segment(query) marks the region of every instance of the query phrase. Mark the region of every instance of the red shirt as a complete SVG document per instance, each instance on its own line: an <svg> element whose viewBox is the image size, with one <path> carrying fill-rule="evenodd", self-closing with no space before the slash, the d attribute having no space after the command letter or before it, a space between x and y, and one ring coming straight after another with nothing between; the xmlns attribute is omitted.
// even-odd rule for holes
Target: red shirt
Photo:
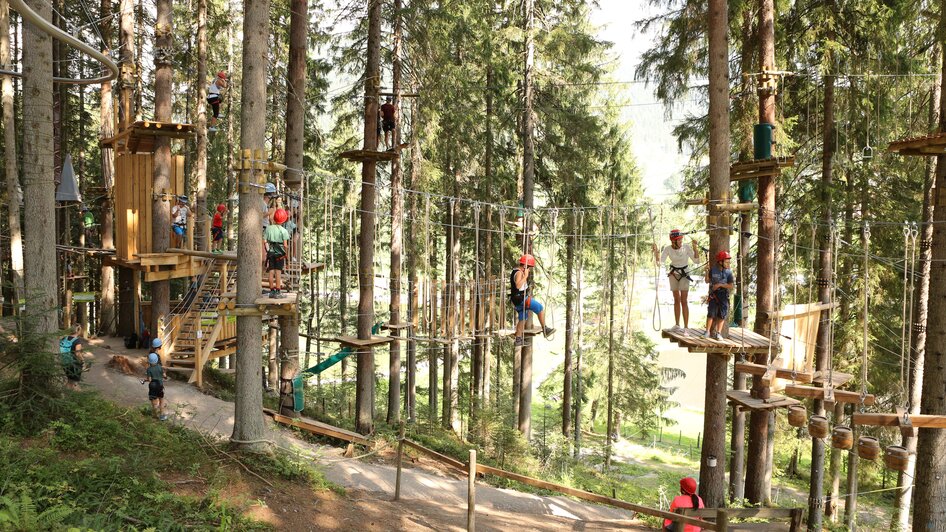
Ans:
<svg viewBox="0 0 946 532"><path fill-rule="evenodd" d="M218 228L222 228L223 226L223 221L222 216L220 212L216 212L213 218L212 225L212 226Z"/></svg>
<svg viewBox="0 0 946 532"><path fill-rule="evenodd" d="M693 508L691 495L678 495L671 501L670 510L672 512L679 508ZM693 525L684 525L684 532L698 532L702 530L701 528ZM698 508L704 508L704 504L701 498L697 496ZM664 528L673 522L668 519L664 523Z"/></svg>
<svg viewBox="0 0 946 532"><path fill-rule="evenodd" d="M392 103L383 103L380 108L381 113L384 120L393 121L395 120L395 116L396 108Z"/></svg>

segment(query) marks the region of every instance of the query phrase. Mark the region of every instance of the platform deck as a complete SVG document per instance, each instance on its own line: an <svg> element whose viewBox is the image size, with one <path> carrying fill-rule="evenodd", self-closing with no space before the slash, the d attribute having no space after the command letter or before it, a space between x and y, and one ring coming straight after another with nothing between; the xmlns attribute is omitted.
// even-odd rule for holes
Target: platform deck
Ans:
<svg viewBox="0 0 946 532"><path fill-rule="evenodd" d="M793 375L791 368L772 368L774 374L776 378L784 379L804 383L810 383L813 378L813 373L802 370L796 370ZM764 376L769 369L767 366L761 364L747 363L737 363L735 366L735 371L752 375Z"/></svg>
<svg viewBox="0 0 946 532"><path fill-rule="evenodd" d="M946 133L936 133L928 135L902 139L889 143L887 151L907 156L932 156L946 154Z"/></svg>
<svg viewBox="0 0 946 532"><path fill-rule="evenodd" d="M729 401L747 410L770 410L778 408L784 408L801 403L800 401L781 395L773 394L767 399L758 399L751 396L749 391L739 390L728 390L726 396Z"/></svg>
<svg viewBox="0 0 946 532"><path fill-rule="evenodd" d="M730 169L730 181L738 181L748 179L752 179L765 176L775 176L780 174L782 168L790 167L794 166L794 157L778 158L762 159L733 163Z"/></svg>
<svg viewBox="0 0 946 532"><path fill-rule="evenodd" d="M831 373L831 380L835 388L841 387L853 380L854 376L851 374L835 371ZM828 371L823 375L821 371L816 371L813 375L812 384L823 386L828 380Z"/></svg>
<svg viewBox="0 0 946 532"><path fill-rule="evenodd" d="M397 159L399 156L398 152L394 151L379 151L359 149L355 150L350 150L340 153L339 157L353 161L358 162L374 161L377 162L388 162Z"/></svg>
<svg viewBox="0 0 946 532"><path fill-rule="evenodd" d="M729 328L729 337L716 340L704 337L705 329L698 329L691 328L678 330L670 329L665 329L661 331L662 336L695 353L704 353L722 355L728 355L736 353L757 354L769 353L771 349L769 339L750 330L741 328Z"/></svg>

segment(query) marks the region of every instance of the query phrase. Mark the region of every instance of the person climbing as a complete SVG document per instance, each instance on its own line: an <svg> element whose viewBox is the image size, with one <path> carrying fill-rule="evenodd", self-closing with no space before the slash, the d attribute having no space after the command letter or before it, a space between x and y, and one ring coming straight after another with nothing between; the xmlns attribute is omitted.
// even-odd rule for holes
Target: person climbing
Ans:
<svg viewBox="0 0 946 532"><path fill-rule="evenodd" d="M148 361L149 365L146 371L146 378L141 380L142 384L148 383L148 398L152 405L155 417L162 421L167 420L168 417L165 412L166 403L164 386L163 382L167 379L167 375L161 363L161 359L159 352L162 346L162 340L156 337L151 344L151 349L148 355Z"/></svg>
<svg viewBox="0 0 946 532"><path fill-rule="evenodd" d="M544 335L547 339L554 333L555 329L546 326L544 306L537 300L527 295L529 288L528 282L530 269L536 267L536 259L530 254L523 254L519 260L519 266L512 270L510 277L510 299L514 306L517 314L517 319L515 333L515 346L521 346L524 342L524 329L529 310L535 313L539 320Z"/></svg>
<svg viewBox="0 0 946 532"><path fill-rule="evenodd" d="M95 230L95 220L94 215L86 204L82 204L80 211L82 216L81 220L85 238L85 247L91 247L93 237Z"/></svg>
<svg viewBox="0 0 946 532"><path fill-rule="evenodd" d="M734 276L732 271L729 267L731 257L728 251L722 250L716 254L716 264L706 272L705 280L709 285L707 327L705 337L717 340L722 340L721 330L728 316L729 304L729 292L734 286Z"/></svg>
<svg viewBox="0 0 946 532"><path fill-rule="evenodd" d="M273 216L273 222L266 229L264 233L265 268L268 273L270 291L268 297L276 299L285 297L281 292L282 285L281 278L282 270L284 269L290 235L283 225L288 219L288 213L283 209L277 209Z"/></svg>
<svg viewBox="0 0 946 532"><path fill-rule="evenodd" d="M692 280L687 269L691 261L696 265L699 260L699 250L696 239L691 239L691 246L682 246L684 235L679 229L673 229L669 235L671 243L663 248L659 255L655 244L653 244L653 250L656 262L661 266L669 257L670 261L667 274L674 301L674 312L675 324L672 330L679 331L684 330L688 327L689 311L687 299L689 284ZM680 327L681 314L683 319L683 328Z"/></svg>
<svg viewBox="0 0 946 532"><path fill-rule="evenodd" d="M223 240L224 236L223 221L223 215L227 212L227 208L225 204L219 203L213 217L211 230L212 242L212 253L218 254L223 252Z"/></svg>
<svg viewBox="0 0 946 532"><path fill-rule="evenodd" d="M216 126L219 120L220 106L222 102L222 97L228 87L228 77L226 71L220 71L208 88L207 103L211 105L212 111L212 116L210 120L210 128L207 130L213 132L217 131Z"/></svg>
<svg viewBox="0 0 946 532"><path fill-rule="evenodd" d="M76 324L73 328L72 334L62 338L59 343L60 361L65 373L67 387L78 392L85 359L82 353L82 325Z"/></svg>
<svg viewBox="0 0 946 532"><path fill-rule="evenodd" d="M187 230L187 226L189 214L189 207L188 209L189 200L186 195L181 195L176 197L176 204L171 210L172 224L172 228L174 239L174 247L180 248L184 248L185 237Z"/></svg>
<svg viewBox="0 0 946 532"><path fill-rule="evenodd" d="M380 106L381 126L384 136L384 140L385 148L389 151L394 151L394 130L396 129L397 113L397 108L393 102L392 97L388 96L385 100L385 103Z"/></svg>
<svg viewBox="0 0 946 532"><path fill-rule="evenodd" d="M685 508L692 508L699 509L705 507L702 499L696 494L697 490L697 484L696 480L690 477L686 477L680 480L680 495L674 497L670 506L669 511L673 512L678 509ZM663 531L680 532L698 532L702 530L700 527L693 525L685 525L681 528L669 519L665 519L663 526Z"/></svg>

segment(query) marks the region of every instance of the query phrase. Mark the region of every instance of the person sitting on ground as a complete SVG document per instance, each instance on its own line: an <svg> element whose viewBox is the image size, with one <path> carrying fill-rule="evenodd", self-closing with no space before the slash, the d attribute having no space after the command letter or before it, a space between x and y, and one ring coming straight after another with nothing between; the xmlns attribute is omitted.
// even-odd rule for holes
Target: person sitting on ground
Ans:
<svg viewBox="0 0 946 532"><path fill-rule="evenodd" d="M216 211L213 217L211 230L212 240L212 252L216 254L223 252L223 240L224 236L223 221L223 215L227 212L227 208L225 204L222 203L217 206Z"/></svg>
<svg viewBox="0 0 946 532"><path fill-rule="evenodd" d="M385 100L385 103L380 106L381 122L381 126L384 136L384 145L389 151L394 149L394 132L396 128L397 114L397 108L393 102L392 97L388 96Z"/></svg>
<svg viewBox="0 0 946 532"><path fill-rule="evenodd" d="M177 200L175 205L171 210L173 238L173 247L184 248L185 239L189 214L189 210L188 206L189 200L185 194L181 196L177 196Z"/></svg>
<svg viewBox="0 0 946 532"><path fill-rule="evenodd" d="M734 276L730 266L731 257L728 251L722 250L716 254L716 264L706 272L706 281L709 285L708 302L708 321L705 336L716 340L722 340L721 332L728 316L729 306L729 292L734 288Z"/></svg>
<svg viewBox="0 0 946 532"><path fill-rule="evenodd" d="M59 343L60 355L60 361L65 373L67 387L78 392L85 358L82 353L82 325L76 324L73 328L72 334L62 338Z"/></svg>
<svg viewBox="0 0 946 532"><path fill-rule="evenodd" d="M96 224L94 216L92 212L87 205L83 204L81 205L82 225L85 238L85 247L91 247Z"/></svg>
<svg viewBox="0 0 946 532"><path fill-rule="evenodd" d="M282 225L288 218L288 213L283 209L277 209L273 216L273 222L266 229L264 233L265 268L268 273L270 291L268 297L277 299L285 297L281 292L282 285L281 280L281 273L284 268L290 236L287 230Z"/></svg>
<svg viewBox="0 0 946 532"><path fill-rule="evenodd" d="M678 509L683 508L693 508L697 509L704 508L704 502L697 494L697 481L689 476L680 480L680 495L676 496L672 501L669 510L673 512ZM679 532L700 532L701 528L694 525L685 525L681 530L676 523L673 522L669 519L665 519L663 529L664 531Z"/></svg>
<svg viewBox="0 0 946 532"><path fill-rule="evenodd" d="M155 417L162 421L167 420L168 417L165 412L166 403L165 394L165 390L163 382L167 379L167 375L161 363L161 359L159 352L162 346L162 340L156 337L152 342L150 351L148 355L148 361L149 365L146 371L146 378L140 382L144 383L148 383L148 398L152 405Z"/></svg>
<svg viewBox="0 0 946 532"><path fill-rule="evenodd" d="M226 71L220 71L208 88L207 97L207 103L211 105L212 111L212 116L210 120L210 127L207 131L217 131L216 126L218 122L220 113L220 106L222 102L222 97L228 86L228 77Z"/></svg>
<svg viewBox="0 0 946 532"><path fill-rule="evenodd" d="M539 301L527 295L529 288L529 271L536 266L536 259L530 254L523 254L519 260L519 266L510 273L510 299L514 306L517 314L517 319L515 333L515 345L519 346L524 344L524 330L529 310L536 314L545 337L549 338L554 332L553 328L546 326L544 307Z"/></svg>
<svg viewBox="0 0 946 532"><path fill-rule="evenodd" d="M669 236L671 244L664 247L658 256L656 244L653 245L653 251L657 263L663 265L669 257L670 261L667 274L674 301L674 311L675 323L673 330L679 331L688 327L689 312L687 298L691 278L687 269L691 260L696 265L699 259L699 248L695 239L691 239L691 246L682 246L684 235L679 229L673 229ZM680 327L681 314L683 319L683 328Z"/></svg>

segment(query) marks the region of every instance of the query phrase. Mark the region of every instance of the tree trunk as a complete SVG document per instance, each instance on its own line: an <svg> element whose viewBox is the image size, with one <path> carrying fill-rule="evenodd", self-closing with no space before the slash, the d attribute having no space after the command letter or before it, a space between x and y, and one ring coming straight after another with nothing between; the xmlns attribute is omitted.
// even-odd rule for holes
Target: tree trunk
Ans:
<svg viewBox="0 0 946 532"><path fill-rule="evenodd" d="M410 423L416 422L417 343L415 339L418 333L418 301L424 299L426 294L419 292L420 279L417 274L417 256L419 252L415 231L419 229L420 225L417 221L418 213L418 195L411 195L410 204L410 213L408 217L407 246L407 269L409 278L410 295L407 322L412 325L408 330L409 339L407 343L407 385L406 396L408 419ZM410 135L411 151L411 163L408 180L407 189L414 190L419 182L421 165L419 140L416 132L419 126L419 111L417 101L413 99L411 105L411 131ZM420 316L421 321L425 318Z"/></svg>
<svg viewBox="0 0 946 532"><path fill-rule="evenodd" d="M825 515L830 517L832 522L836 522L838 510L838 502L840 491L840 473L842 456L846 451L832 447L830 458L830 468L831 490L830 494L827 498L825 505ZM844 403L836 402L834 406L834 412L833 417L835 425L840 425L844 415Z"/></svg>
<svg viewBox="0 0 946 532"><path fill-rule="evenodd" d="M134 96L136 63L135 58L135 25L136 21L134 9L134 0L120 0L120 60L122 69L121 73L119 117L120 129L128 127L134 120Z"/></svg>
<svg viewBox="0 0 946 532"><path fill-rule="evenodd" d="M534 39L534 0L522 0L524 43L523 86L522 142L523 148L523 204L525 212L525 220L529 220L534 206L534 160L533 79L534 56L535 52ZM521 352L520 369L521 373L519 392L518 429L527 439L531 438L532 370L533 340L534 336L525 336ZM525 222L523 228L526 244L523 253L529 253L532 247L531 236ZM529 315L527 329L532 323L531 312Z"/></svg>
<svg viewBox="0 0 946 532"><path fill-rule="evenodd" d="M25 21L22 27L24 53L22 58L23 78L23 156L24 210L35 213L55 213L55 184L50 178L53 174L53 123L52 38ZM24 272L27 322L32 332L40 334L53 333L58 330L55 233L54 216L26 216L24 226L24 243L30 252L25 255ZM51 19L51 4L37 0L27 0L27 5L46 21ZM26 386L45 385L28 371L24 371L23 379ZM50 336L48 352L53 353L55 340Z"/></svg>
<svg viewBox="0 0 946 532"><path fill-rule="evenodd" d="M267 386L269 390L274 390L278 386L279 364L278 358L279 342L279 329L271 319L267 326L268 338L267 363Z"/></svg>
<svg viewBox="0 0 946 532"><path fill-rule="evenodd" d="M933 233L934 206L932 200L935 193L933 185L936 174L936 159L929 157L926 161L922 215L922 224L919 235L919 268L916 277L918 281L914 288L913 324L910 331L912 350L908 355L911 359L911 372L908 376L909 381L908 410L911 415L919 414L922 397L922 388L926 350L928 311L930 291L931 245ZM910 530L910 508L913 496L913 487L916 469L917 436L902 437L901 445L910 453L906 471L900 472L898 478L897 503L891 529L901 531ZM938 124L940 119L940 102L942 86L942 69L931 91L929 120L931 124ZM938 49L935 52L934 64L938 66L942 59Z"/></svg>
<svg viewBox="0 0 946 532"><path fill-rule="evenodd" d="M110 147L101 146L102 183L105 194L100 215L101 249L114 249L113 210L111 192L114 181L114 168L113 151ZM115 285L114 268L103 261L100 272L100 304L99 308L97 334L101 336L114 336L116 331L115 296ZM115 134L114 126L115 122L113 102L113 85L110 81L102 83L100 94L100 139L107 139ZM104 43L102 52L110 56L112 35L112 0L102 0L100 4L100 16L99 31Z"/></svg>
<svg viewBox="0 0 946 532"><path fill-rule="evenodd" d="M172 0L157 0L154 45L155 49L154 58L155 69L154 80L154 117L156 121L168 123L172 121L172 81L173 74L171 53L173 45ZM153 203L151 216L152 230L152 252L159 253L165 252L169 246L171 228L169 194L171 189L170 176L172 160L171 155L170 137L158 136L154 140L153 187ZM161 334L159 326L169 316L170 284L168 280L151 282L152 307L151 330L155 336Z"/></svg>
<svg viewBox="0 0 946 532"><path fill-rule="evenodd" d="M10 244L13 296L12 307L16 315L20 313L20 300L25 297L24 277L23 236L20 224L20 205L22 198L20 190L16 143L16 126L14 102L13 76L2 76L3 129L4 133L4 164L6 179L6 196L8 207L8 225L10 233ZM0 0L0 64L9 66L13 63L10 45L10 19L8 6L6 0Z"/></svg>
<svg viewBox="0 0 946 532"><path fill-rule="evenodd" d="M458 212L457 202L453 201L450 208L451 214L451 227L447 229L451 234L451 249L449 255L451 263L450 269L452 281L447 281L452 284L450 291L450 309L448 331L450 342L448 346L450 351L449 376L449 386L445 378L444 390L449 392L450 407L449 412L449 425L456 435L461 435L462 429L460 420L459 397L459 327L460 301L459 297L460 285L459 273L460 243ZM458 182L460 173L455 169L454 174L454 197L459 197ZM445 361L445 370L447 365Z"/></svg>
<svg viewBox="0 0 946 532"><path fill-rule="evenodd" d="M207 33L207 0L197 0L197 76L196 80L197 92L197 119L196 154L195 167L197 187L196 194L196 214L194 221L195 247L201 251L209 251L209 235L205 234L205 220L208 216L207 201L207 152L208 148L207 127L207 80L208 76L207 59L208 50Z"/></svg>
<svg viewBox="0 0 946 532"><path fill-rule="evenodd" d="M946 378L946 352L941 347L946 344L946 231L934 231L932 236L929 283L929 300L926 331L927 335L926 343L934 347L925 353L923 368L921 412L925 414L946 415L946 397L943 393L943 383ZM917 456L922 456L928 462L916 472L913 529L937 530L946 529L946 455L942 451L946 446L946 433L941 430L920 430L917 446ZM935 191L936 200L934 205L946 205L946 156L939 155L936 162ZM946 223L946 209L936 208L933 213L933 224ZM941 2L940 28L946 27L946 0ZM940 113L938 131L946 133L946 113ZM939 32L941 55L946 44L946 34ZM946 91L941 91L940 108L944 109L944 97ZM946 59L941 66L942 77L946 77Z"/></svg>
<svg viewBox="0 0 946 532"><path fill-rule="evenodd" d="M575 316L574 310L575 300L573 289L574 279L574 268L577 222L577 210L573 210L568 223L568 235L566 243L566 273L565 278L566 304L564 356L563 368L562 431L563 436L568 437L571 429L572 381L572 360L574 336L573 331Z"/></svg>
<svg viewBox="0 0 946 532"><path fill-rule="evenodd" d="M615 255L614 244L614 216L615 200L614 179L612 175L611 190L611 208L608 212L609 223L608 228L608 255L608 260L606 265L608 284L608 357L607 380L607 407L605 467L610 467L615 423L613 402L614 390L614 297L615 293L614 284Z"/></svg>
<svg viewBox="0 0 946 532"><path fill-rule="evenodd" d="M432 425L436 424L437 418L439 393L438 386L438 350L434 347L427 349L428 355L429 368L428 375L428 383L429 421ZM430 299L429 303L431 310L431 330L427 333L432 337L436 334L435 330L438 322L437 317L437 301L435 289L430 292ZM431 265L435 265L437 256L436 237L431 241L429 261ZM430 278L426 281L432 286L436 287L436 283L435 279ZM429 234L430 229L429 224L426 230Z"/></svg>
<svg viewBox="0 0 946 532"><path fill-rule="evenodd" d="M403 238L402 226L403 222L402 173L400 157L391 162L391 214L390 269L390 324L400 326L401 280L401 269ZM400 398L401 364L400 341L392 341L389 346L389 375L386 422L393 425L400 421ZM401 71L402 25L401 16L402 0L394 0L392 66L392 89L394 93L393 103L399 110L401 103ZM400 123L392 133L394 147L400 145ZM401 335L401 329L393 329L391 335Z"/></svg>
<svg viewBox="0 0 946 532"><path fill-rule="evenodd" d="M270 0L245 0L243 29L244 41L242 62L243 66L241 96L241 153L244 159L262 159L265 142L266 124L267 87L269 18ZM266 432L262 411L261 344L262 321L260 316L237 316L236 395L234 413L234 427L231 439L239 448L256 451L263 448L262 441ZM259 297L262 278L262 202L257 187L240 186L239 231L237 245L238 256L237 303L241 306L249 306ZM241 162L240 183L263 183L265 178L261 170L255 170L247 162Z"/></svg>
<svg viewBox="0 0 946 532"><path fill-rule="evenodd" d="M728 41L728 8L726 0L710 0L708 24L709 46L709 117L710 127L709 150L710 160L709 197L711 201L722 201L727 198L730 186L729 179L730 150L729 115ZM707 507L721 507L725 504L726 416L726 392L728 377L726 357L707 356L704 428L705 439L702 448L700 474L700 495ZM711 253L729 249L729 236L725 229L717 229L710 232ZM727 223L717 223L717 227L725 227Z"/></svg>
<svg viewBox="0 0 946 532"><path fill-rule="evenodd" d="M370 339L374 318L374 280L373 269L375 230L376 188L376 160L365 160L362 166L362 177L359 249L359 295L357 333L359 339ZM379 104L381 11L380 0L368 0L368 21L367 60L365 78L364 150L376 150L378 145L377 128ZM374 355L371 348L361 350L357 355L356 416L356 430L362 434L370 434L373 430L374 404Z"/></svg>
<svg viewBox="0 0 946 532"><path fill-rule="evenodd" d="M305 122L306 56L308 40L308 2L304 0L292 0L290 8L289 59L287 71L285 164L287 168L284 177L286 184L293 196L304 199L304 185L303 181ZM279 317L281 341L280 410L285 416L296 416L292 382L299 370L299 306L294 315ZM295 221L300 235L299 242L304 248L305 236L305 206L301 200L300 205L294 214L298 217ZM303 249L292 249L291 260L301 264L304 260ZM302 286L301 277L294 288L297 293L301 293Z"/></svg>

